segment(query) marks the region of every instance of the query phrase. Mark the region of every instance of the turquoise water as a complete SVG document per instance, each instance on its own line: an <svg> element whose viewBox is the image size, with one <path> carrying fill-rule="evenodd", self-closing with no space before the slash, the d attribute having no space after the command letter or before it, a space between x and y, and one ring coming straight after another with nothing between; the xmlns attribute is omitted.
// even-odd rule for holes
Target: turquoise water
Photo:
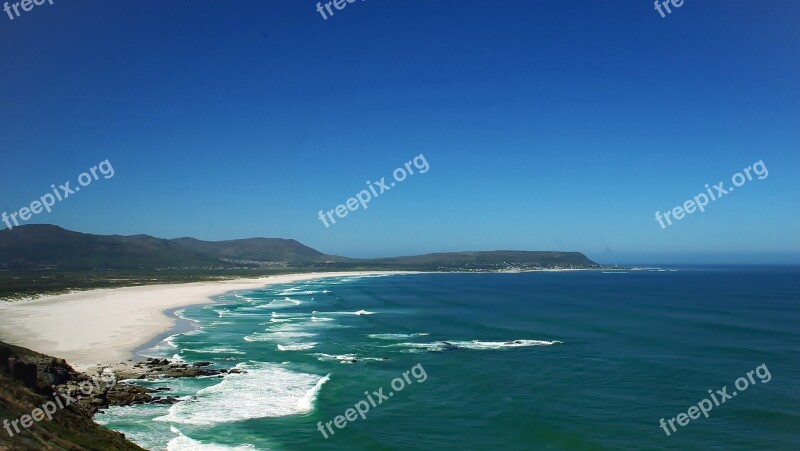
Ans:
<svg viewBox="0 0 800 451"><path fill-rule="evenodd" d="M793 268L684 268L670 271L552 272L509 274L429 274L327 279L223 295L216 304L177 312L195 326L190 332L173 336L143 354L213 362L217 368L240 368L246 373L218 378L160 381L143 384L185 399L175 406L141 406L111 409L97 419L149 449L374 450L593 449L800 449L800 270ZM750 373L754 383L713 410L666 435L658 420L676 417L709 396L708 389L733 391L735 381L764 363L768 372ZM330 426L334 435L324 427L358 403L369 408L363 418L354 412ZM317 429L320 421L328 439Z"/></svg>

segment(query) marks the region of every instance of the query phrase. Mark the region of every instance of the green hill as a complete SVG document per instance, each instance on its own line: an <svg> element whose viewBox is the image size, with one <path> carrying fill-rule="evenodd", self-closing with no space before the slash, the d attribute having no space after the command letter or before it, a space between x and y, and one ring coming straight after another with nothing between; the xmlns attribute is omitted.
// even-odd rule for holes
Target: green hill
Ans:
<svg viewBox="0 0 800 451"><path fill-rule="evenodd" d="M371 259L357 259L327 255L291 239L255 238L213 242L191 238L161 239L145 235L124 236L116 235L95 235L69 231L53 225L27 225L0 231L0 269L11 271L25 271L47 269L63 271L187 269L202 271L241 268L262 269L289 268L305 270L394 269L431 271L442 270L497 270L566 267L597 267L595 263L579 252L495 251L441 253L412 256Z"/></svg>

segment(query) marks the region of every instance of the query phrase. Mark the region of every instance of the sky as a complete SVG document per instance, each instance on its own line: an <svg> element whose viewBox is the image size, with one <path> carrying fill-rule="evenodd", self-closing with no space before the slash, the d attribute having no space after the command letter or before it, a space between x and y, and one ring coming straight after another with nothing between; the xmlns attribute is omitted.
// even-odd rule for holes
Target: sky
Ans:
<svg viewBox="0 0 800 451"><path fill-rule="evenodd" d="M580 251L599 263L800 263L800 3L794 0L709 2L689 0L662 18L651 1L475 1L369 0L352 2L325 19L311 0L110 2L81 0L53 0L13 18L0 15L0 147L0 212L16 213L67 181L77 187L79 175L107 159L114 177L102 176L23 223L47 223L86 233L180 237L219 240L263 236L295 239L325 253L355 257L408 255L432 252L499 249ZM769 172L662 228L656 217L691 199L759 162ZM385 176L387 186L395 169L422 155L429 170L415 173L344 217L336 216L335 208ZM337 220L328 226L318 217L321 209Z"/></svg>

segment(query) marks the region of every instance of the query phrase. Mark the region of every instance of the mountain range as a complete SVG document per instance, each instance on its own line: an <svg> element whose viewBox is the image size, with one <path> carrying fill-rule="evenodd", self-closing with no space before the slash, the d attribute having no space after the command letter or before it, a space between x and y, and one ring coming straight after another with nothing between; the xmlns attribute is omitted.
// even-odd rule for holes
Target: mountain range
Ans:
<svg viewBox="0 0 800 451"><path fill-rule="evenodd" d="M368 259L358 259L324 254L293 239L253 238L222 241L204 241L192 238L161 239L146 235L98 235L70 231L54 225L26 225L0 231L0 269L13 270L55 269L60 270L206 268L268 268L285 267L318 269L379 268L421 270L440 270L463 269L486 270L510 268L595 267L600 266L579 252L524 251L493 251L438 253L414 256Z"/></svg>

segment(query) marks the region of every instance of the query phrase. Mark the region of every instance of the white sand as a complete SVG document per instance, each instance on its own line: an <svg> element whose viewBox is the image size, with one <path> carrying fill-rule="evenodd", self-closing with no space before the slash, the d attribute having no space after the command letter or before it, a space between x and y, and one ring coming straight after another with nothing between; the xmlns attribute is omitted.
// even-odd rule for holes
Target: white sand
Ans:
<svg viewBox="0 0 800 451"><path fill-rule="evenodd" d="M111 365L133 358L133 350L174 327L177 319L164 314L166 310L192 305L214 303L211 297L235 290L257 289L272 284L288 283L324 277L388 274L388 272L342 272L338 273L312 273L271 276L257 279L243 279L175 284L168 284L94 290L61 295L43 297L32 301L0 302L0 340L46 354L65 359L76 368L85 368L98 364Z"/></svg>

